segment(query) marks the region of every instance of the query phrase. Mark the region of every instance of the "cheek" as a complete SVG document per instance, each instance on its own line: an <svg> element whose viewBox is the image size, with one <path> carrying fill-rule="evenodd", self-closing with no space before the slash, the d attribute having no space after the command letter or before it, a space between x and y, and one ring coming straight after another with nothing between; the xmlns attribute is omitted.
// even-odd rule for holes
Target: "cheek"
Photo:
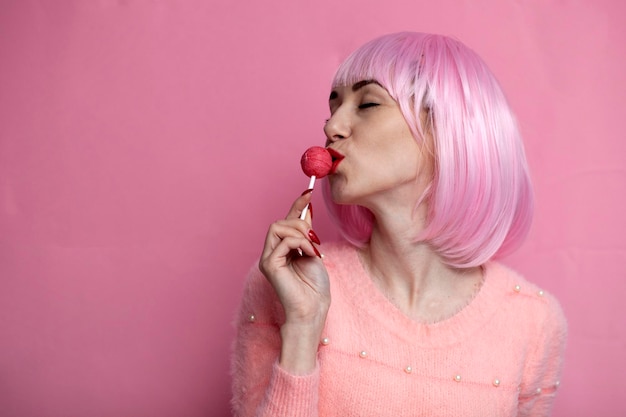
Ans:
<svg viewBox="0 0 626 417"><path fill-rule="evenodd" d="M402 141L392 148L390 158L395 166L404 168L402 170L410 170L414 171L418 169L421 164L422 158L422 154L419 146L412 136L405 136Z"/></svg>

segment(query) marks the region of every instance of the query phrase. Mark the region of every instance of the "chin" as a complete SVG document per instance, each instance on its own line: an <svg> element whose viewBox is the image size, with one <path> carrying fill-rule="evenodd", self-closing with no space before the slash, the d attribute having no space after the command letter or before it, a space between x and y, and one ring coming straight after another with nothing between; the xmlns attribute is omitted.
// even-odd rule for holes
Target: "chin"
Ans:
<svg viewBox="0 0 626 417"><path fill-rule="evenodd" d="M350 192L344 188L338 187L331 187L331 191L330 195L332 200L335 204L344 205L358 205L361 203L361 199L359 199L359 195L354 195L356 194Z"/></svg>
<svg viewBox="0 0 626 417"><path fill-rule="evenodd" d="M360 181L352 181L350 187L343 176L335 176L329 179L330 191L330 197L335 204L346 205L364 205L369 197L373 194L367 185Z"/></svg>
<svg viewBox="0 0 626 417"><path fill-rule="evenodd" d="M344 205L348 204L352 204L351 200L349 199L344 190L340 187L331 185L330 190L330 194L332 201L336 204Z"/></svg>

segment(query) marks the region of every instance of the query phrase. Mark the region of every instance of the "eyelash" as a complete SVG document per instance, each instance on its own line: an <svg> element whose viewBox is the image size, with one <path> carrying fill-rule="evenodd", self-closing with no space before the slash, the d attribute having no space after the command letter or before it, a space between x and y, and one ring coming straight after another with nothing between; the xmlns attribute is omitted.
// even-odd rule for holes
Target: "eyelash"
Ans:
<svg viewBox="0 0 626 417"><path fill-rule="evenodd" d="M379 106L379 103L367 102L369 103L364 103L358 106L359 109L365 109L377 106ZM326 124L328 123L330 119L328 118L324 120L324 124Z"/></svg>

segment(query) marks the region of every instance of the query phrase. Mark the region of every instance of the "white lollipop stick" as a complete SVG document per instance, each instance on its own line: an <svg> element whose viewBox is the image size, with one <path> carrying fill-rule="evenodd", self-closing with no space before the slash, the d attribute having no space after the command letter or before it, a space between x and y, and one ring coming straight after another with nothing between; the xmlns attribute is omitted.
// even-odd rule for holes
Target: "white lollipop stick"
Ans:
<svg viewBox="0 0 626 417"><path fill-rule="evenodd" d="M310 178L308 189L313 190L316 178L315 174L314 176L313 174ZM303 220L305 219L309 208L309 204L307 204L303 210L300 216L300 219Z"/></svg>

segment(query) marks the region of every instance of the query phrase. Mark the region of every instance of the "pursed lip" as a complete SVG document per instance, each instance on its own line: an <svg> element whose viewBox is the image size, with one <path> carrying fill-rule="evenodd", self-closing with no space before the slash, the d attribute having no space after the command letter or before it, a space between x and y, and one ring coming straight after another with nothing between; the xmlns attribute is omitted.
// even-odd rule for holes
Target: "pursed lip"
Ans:
<svg viewBox="0 0 626 417"><path fill-rule="evenodd" d="M327 149L332 158L332 165L329 174L334 174L337 168L340 163L340 162L346 157L334 149L329 147Z"/></svg>

